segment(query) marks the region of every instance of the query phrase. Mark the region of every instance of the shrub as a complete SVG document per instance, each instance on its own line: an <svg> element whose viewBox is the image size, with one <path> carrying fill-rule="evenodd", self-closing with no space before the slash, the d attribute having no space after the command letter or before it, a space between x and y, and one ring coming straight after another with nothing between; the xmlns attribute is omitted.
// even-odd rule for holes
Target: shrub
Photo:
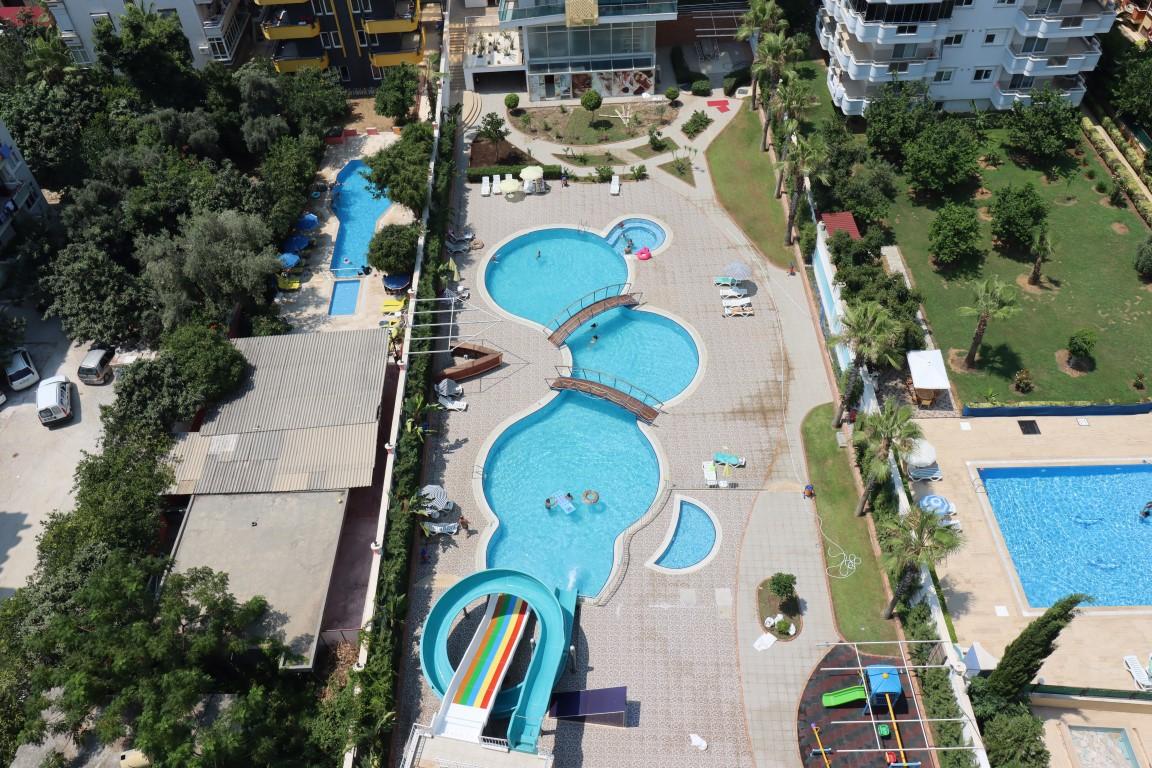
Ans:
<svg viewBox="0 0 1152 768"><path fill-rule="evenodd" d="M1014 374L1013 381L1013 386L1016 391L1023 393L1030 393L1034 388L1034 383L1029 369L1021 369Z"/></svg>
<svg viewBox="0 0 1152 768"><path fill-rule="evenodd" d="M1134 262L1134 266L1139 275L1145 279L1152 280L1152 238L1149 238L1138 248Z"/></svg>
<svg viewBox="0 0 1152 768"><path fill-rule="evenodd" d="M1093 187L1096 192L1101 194L1107 193L1109 189L1109 185L1105 181L1101 180L1097 180Z"/></svg>
<svg viewBox="0 0 1152 768"><path fill-rule="evenodd" d="M409 225L386 225L373 236L369 246L368 259L371 266L387 274L409 274L415 269L416 249L420 232L418 224Z"/></svg>
<svg viewBox="0 0 1152 768"><path fill-rule="evenodd" d="M970 206L956 203L948 203L941 208L931 225L929 235L930 252L938 265L950 265L971 258L978 257L981 253L981 238L980 225L976 210Z"/></svg>
<svg viewBox="0 0 1152 768"><path fill-rule="evenodd" d="M1126 198L1118 177L1111 186L1109 190L1109 203L1113 206L1119 208L1126 206Z"/></svg>
<svg viewBox="0 0 1152 768"><path fill-rule="evenodd" d="M723 91L726 96L732 97L738 88L751 84L751 76L750 67L743 67L731 71L723 78Z"/></svg>
<svg viewBox="0 0 1152 768"><path fill-rule="evenodd" d="M692 81L690 89L692 94L696 96L707 96L711 94L711 82L706 78L702 78Z"/></svg>
<svg viewBox="0 0 1152 768"><path fill-rule="evenodd" d="M797 611L796 578L794 574L778 572L769 577L769 591L778 598L782 611L789 615L794 615Z"/></svg>
<svg viewBox="0 0 1152 768"><path fill-rule="evenodd" d="M589 112L594 112L600 108L602 104L602 98L600 94L593 89L589 89L582 94L580 101L582 107Z"/></svg>
<svg viewBox="0 0 1152 768"><path fill-rule="evenodd" d="M1097 335L1093 329L1081 329L1074 332L1068 340L1067 347L1070 357L1081 360L1091 360L1097 341Z"/></svg>
<svg viewBox="0 0 1152 768"><path fill-rule="evenodd" d="M595 167L595 179L601 183L606 183L610 182L614 174L612 166L606 165L601 165Z"/></svg>
<svg viewBox="0 0 1152 768"><path fill-rule="evenodd" d="M518 94L513 93L509 93L504 98L505 107L510 111L516 110L519 106L520 100Z"/></svg>
<svg viewBox="0 0 1152 768"><path fill-rule="evenodd" d="M663 137L662 133L657 126L651 126L648 132L648 139L649 147L655 152L664 152L667 148L668 140Z"/></svg>
<svg viewBox="0 0 1152 768"><path fill-rule="evenodd" d="M680 99L680 88L673 86L670 87L665 90L665 97L670 104L674 104Z"/></svg>
<svg viewBox="0 0 1152 768"><path fill-rule="evenodd" d="M640 181L646 178L648 174L646 167L644 164L630 166L630 172L634 181Z"/></svg>
<svg viewBox="0 0 1152 768"><path fill-rule="evenodd" d="M1146 372L1137 372L1134 377L1132 384L1133 388L1137 390L1142 390L1146 389Z"/></svg>
<svg viewBox="0 0 1152 768"><path fill-rule="evenodd" d="M1015 768L1047 768L1051 757L1044 743L1042 721L1026 709L1022 708L1012 708L993 717L981 729L990 763L994 766L1011 766Z"/></svg>
<svg viewBox="0 0 1152 768"><path fill-rule="evenodd" d="M773 629L779 634L784 635L788 635L792 626L792 622L787 619L780 619L773 625Z"/></svg>
<svg viewBox="0 0 1152 768"><path fill-rule="evenodd" d="M714 121L704 112L697 109L692 115L682 126L683 133L690 138L694 138L704 131Z"/></svg>
<svg viewBox="0 0 1152 768"><path fill-rule="evenodd" d="M815 225L808 219L800 224L799 229L799 243L802 255L806 262L810 261L815 250L817 241L817 234Z"/></svg>
<svg viewBox="0 0 1152 768"><path fill-rule="evenodd" d="M1048 206L1032 182L1017 186L1011 184L997 191L990 207L992 218L992 234L1002 244L1010 248L1025 249L1031 245L1036 228L1045 224L1048 214Z"/></svg>
<svg viewBox="0 0 1152 768"><path fill-rule="evenodd" d="M1092 180L1096 178L1096 172L1094 168L1089 168L1085 170L1085 176L1087 180Z"/></svg>

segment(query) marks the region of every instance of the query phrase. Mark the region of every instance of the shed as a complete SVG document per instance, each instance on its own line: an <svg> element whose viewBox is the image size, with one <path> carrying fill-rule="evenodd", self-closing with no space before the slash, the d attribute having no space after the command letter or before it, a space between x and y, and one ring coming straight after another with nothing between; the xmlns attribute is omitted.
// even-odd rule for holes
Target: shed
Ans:
<svg viewBox="0 0 1152 768"><path fill-rule="evenodd" d="M922 406L929 406L933 404L941 391L947 391L949 387L949 381L943 355L939 349L912 351L907 353L907 361L911 374L914 396L918 404Z"/></svg>

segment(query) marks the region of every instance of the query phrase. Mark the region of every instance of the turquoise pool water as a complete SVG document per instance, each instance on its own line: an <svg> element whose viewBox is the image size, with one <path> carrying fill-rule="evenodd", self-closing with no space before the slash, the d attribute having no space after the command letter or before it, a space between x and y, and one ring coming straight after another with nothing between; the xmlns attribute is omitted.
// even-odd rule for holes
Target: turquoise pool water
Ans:
<svg viewBox="0 0 1152 768"><path fill-rule="evenodd" d="M367 252L378 219L390 206L390 201L386 196L379 198L373 196L374 188L364 174L368 168L367 164L358 159L350 162L340 171L337 178L338 186L334 192L332 208L340 223L330 266L340 274L349 275L359 271L367 264Z"/></svg>
<svg viewBox="0 0 1152 768"><path fill-rule="evenodd" d="M1081 765L1093 768L1140 768L1140 763L1125 728L1116 728L1081 726L1068 726L1069 734L1075 750L1080 760Z"/></svg>
<svg viewBox="0 0 1152 768"><path fill-rule="evenodd" d="M696 504L681 500L675 529L666 549L654 563L659 566L670 569L685 569L698 564L708 557L716 543L717 531L710 515Z"/></svg>
<svg viewBox="0 0 1152 768"><path fill-rule="evenodd" d="M499 249L495 257L489 261L484 276L485 285L492 299L507 312L544 325L571 303L605 286L625 283L628 278L627 264L599 235L575 229L554 228L538 230L511 240Z"/></svg>
<svg viewBox="0 0 1152 768"><path fill-rule="evenodd" d="M340 280L335 282L328 312L329 316L343 316L355 314L357 306L360 284L360 280Z"/></svg>
<svg viewBox="0 0 1152 768"><path fill-rule="evenodd" d="M634 253L645 247L654 252L666 240L666 233L662 227L649 219L641 218L629 218L623 220L613 227L607 238L609 246L619 254L624 254L628 242L631 241Z"/></svg>
<svg viewBox="0 0 1152 768"><path fill-rule="evenodd" d="M655 498L659 484L659 464L654 450L631 414L611 404L574 392L562 392L543 408L516 422L499 436L486 459L483 488L488 504L501 520L487 550L488 567L521 569L549 585L575 587L582 596L599 594L612 571L615 539L646 512ZM558 508L546 509L543 500L558 492L572 494L575 510L569 514ZM600 493L597 504L584 504L580 496L587 489Z"/></svg>
<svg viewBox="0 0 1152 768"><path fill-rule="evenodd" d="M1007 547L1029 603L1035 607L1046 607L1069 593L1082 592L1094 597L1094 606L1125 606L1152 605L1152 583L1147 574L1148 553L1152 550L1152 519L1140 519L1139 512L1152 498L1152 466L1144 465L986 468L979 471Z"/></svg>

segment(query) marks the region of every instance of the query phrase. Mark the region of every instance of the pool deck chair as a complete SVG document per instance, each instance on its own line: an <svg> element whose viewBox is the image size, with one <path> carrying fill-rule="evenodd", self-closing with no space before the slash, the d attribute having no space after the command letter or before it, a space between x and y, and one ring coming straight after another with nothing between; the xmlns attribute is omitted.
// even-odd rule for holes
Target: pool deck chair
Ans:
<svg viewBox="0 0 1152 768"><path fill-rule="evenodd" d="M743 298L747 296L747 289L740 286L721 286L720 294L721 298L727 299L738 298Z"/></svg>
<svg viewBox="0 0 1152 768"><path fill-rule="evenodd" d="M747 317L756 315L754 309L749 305L738 305L740 306L726 307L723 308L723 317Z"/></svg>
<svg viewBox="0 0 1152 768"><path fill-rule="evenodd" d="M702 461L702 468L707 488L728 488L728 480L718 479L717 474L717 464L713 461Z"/></svg>
<svg viewBox="0 0 1152 768"><path fill-rule="evenodd" d="M459 528L459 524L455 522L451 523L434 523L424 522L419 525L427 537L441 534L446 535L451 535L456 534Z"/></svg>
<svg viewBox="0 0 1152 768"><path fill-rule="evenodd" d="M452 399L441 394L438 398L439 403L446 411L466 411L468 407L468 404L466 400L458 399Z"/></svg>
<svg viewBox="0 0 1152 768"><path fill-rule="evenodd" d="M552 718L619 727L626 727L627 687L621 686L609 688L584 690L554 694L549 713Z"/></svg>
<svg viewBox="0 0 1152 768"><path fill-rule="evenodd" d="M610 184L610 194L614 196L619 196L621 193L621 180L619 175L613 175Z"/></svg>
<svg viewBox="0 0 1152 768"><path fill-rule="evenodd" d="M1124 657L1123 661L1127 669L1132 676L1135 684L1140 691L1152 691L1152 681L1147 670L1141 664L1137 656L1133 655L1129 655Z"/></svg>
<svg viewBox="0 0 1152 768"><path fill-rule="evenodd" d="M722 303L725 308L728 308L740 306L751 306L751 298L747 297L740 297L738 298L728 298L722 299Z"/></svg>
<svg viewBox="0 0 1152 768"><path fill-rule="evenodd" d="M935 481L943 479L943 474L938 464L934 464L924 467L915 467L909 468L908 473L910 478L915 481Z"/></svg>
<svg viewBox="0 0 1152 768"><path fill-rule="evenodd" d="M490 197L492 190L491 178L488 176L483 176L482 178L480 194L483 197Z"/></svg>
<svg viewBox="0 0 1152 768"><path fill-rule="evenodd" d="M725 464L736 467L744 467L746 463L746 458L729 452L719 451L714 453L714 462L717 464Z"/></svg>
<svg viewBox="0 0 1152 768"><path fill-rule="evenodd" d="M714 286L725 286L734 287L739 285L741 281L729 276L716 276L714 279Z"/></svg>
<svg viewBox="0 0 1152 768"><path fill-rule="evenodd" d="M443 379L434 387L438 395L449 398L460 398L463 394L463 387L451 379Z"/></svg>

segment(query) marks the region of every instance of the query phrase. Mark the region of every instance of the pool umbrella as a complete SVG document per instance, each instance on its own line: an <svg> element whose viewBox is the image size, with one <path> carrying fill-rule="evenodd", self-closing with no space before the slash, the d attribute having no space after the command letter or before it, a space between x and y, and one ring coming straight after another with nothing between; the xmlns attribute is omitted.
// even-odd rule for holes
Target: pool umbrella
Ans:
<svg viewBox="0 0 1152 768"><path fill-rule="evenodd" d="M906 459L909 466L914 467L925 467L930 466L936 463L937 457L935 449L928 441L921 439L917 439L908 453Z"/></svg>
<svg viewBox="0 0 1152 768"><path fill-rule="evenodd" d="M279 260L283 268L290 269L297 266L301 260L299 254L291 252L284 252L279 255Z"/></svg>
<svg viewBox="0 0 1152 768"><path fill-rule="evenodd" d="M425 500L427 507L438 511L443 510L448 506L449 502L447 494L444 488L438 485L426 485L421 490L421 495Z"/></svg>
<svg viewBox="0 0 1152 768"><path fill-rule="evenodd" d="M536 181L542 179L544 175L544 170L542 166L536 165L531 165L523 168L519 174L521 179L525 181Z"/></svg>
<svg viewBox="0 0 1152 768"><path fill-rule="evenodd" d="M298 252L307 248L310 246L310 239L302 235L295 235L288 238L282 245L282 250L286 252Z"/></svg>
<svg viewBox="0 0 1152 768"><path fill-rule="evenodd" d="M505 179L501 180L500 185L501 194L507 196L519 191L522 187L521 183L514 178L510 179Z"/></svg>
<svg viewBox="0 0 1152 768"><path fill-rule="evenodd" d="M952 504L944 497L937 494L931 494L921 499L918 504L921 510L938 514L946 514L952 510Z"/></svg>
<svg viewBox="0 0 1152 768"><path fill-rule="evenodd" d="M723 275L738 281L748 280L751 276L751 270L744 262L732 262L725 267L723 271Z"/></svg>
<svg viewBox="0 0 1152 768"><path fill-rule="evenodd" d="M383 283L386 290L392 292L402 291L411 284L411 275L386 275L383 279Z"/></svg>
<svg viewBox="0 0 1152 768"><path fill-rule="evenodd" d="M302 231L309 231L316 228L319 223L318 217L312 213L306 213L300 217L296 223L296 228Z"/></svg>

